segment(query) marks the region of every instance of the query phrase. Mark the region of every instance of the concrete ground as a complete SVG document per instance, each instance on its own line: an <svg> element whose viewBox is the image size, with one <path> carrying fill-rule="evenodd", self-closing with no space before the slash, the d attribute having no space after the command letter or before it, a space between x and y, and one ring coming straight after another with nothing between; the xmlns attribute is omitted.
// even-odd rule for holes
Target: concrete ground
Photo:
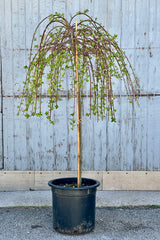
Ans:
<svg viewBox="0 0 160 240"><path fill-rule="evenodd" d="M94 240L92 239L101 240L160 240L160 192L118 191L106 191L104 192L98 191L97 194L96 223L94 231L88 234L79 236L69 236L58 233L53 229L52 222L51 191L21 191L17 192L0 192L0 240L48 240L52 239L57 240L68 240L72 239L83 240Z"/></svg>
<svg viewBox="0 0 160 240"><path fill-rule="evenodd" d="M160 191L97 191L96 196L96 206L99 207L109 207L138 206L159 205L160 205ZM45 190L47 191L27 191L5 192L0 192L0 207L4 207L35 206L52 206L52 195L50 190Z"/></svg>

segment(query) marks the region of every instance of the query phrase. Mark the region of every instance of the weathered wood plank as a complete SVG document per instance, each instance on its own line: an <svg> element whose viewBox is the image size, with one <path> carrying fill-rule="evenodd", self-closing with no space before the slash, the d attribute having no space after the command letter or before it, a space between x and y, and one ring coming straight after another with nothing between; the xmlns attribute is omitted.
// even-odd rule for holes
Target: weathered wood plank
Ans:
<svg viewBox="0 0 160 240"><path fill-rule="evenodd" d="M28 50L29 50L31 46L31 42L34 31L38 23L38 2L36 1L34 1L37 5L34 5L33 7L33 2L32 0L30 1L26 1L25 10L26 8L25 15L25 36L24 36L26 47L27 52L26 50L27 57L26 60L26 65L28 62L28 53L29 55Z"/></svg>
<svg viewBox="0 0 160 240"><path fill-rule="evenodd" d="M125 49L132 48L136 47L135 46L134 42L135 38L135 5L135 1L131 0L126 0L128 1L120 1L122 2L121 13L122 22L121 27L121 47Z"/></svg>
<svg viewBox="0 0 160 240"><path fill-rule="evenodd" d="M57 0L53 2L53 12L49 12L52 13L58 12L61 13L65 13L67 1L59 0L58 2Z"/></svg>
<svg viewBox="0 0 160 240"><path fill-rule="evenodd" d="M150 170L150 171L159 169L160 139L160 132L158 124L159 120L159 113L157 113L159 106L159 97L148 98L143 97L139 99L140 103L140 109L134 104L134 108L128 103L126 99L122 98L120 105L116 106L120 108L117 113L117 124L109 123L108 132L108 144L107 167L108 170L132 170L137 171L146 170Z"/></svg>
<svg viewBox="0 0 160 240"><path fill-rule="evenodd" d="M149 16L150 6L151 8L152 3L150 3L150 0L140 1L142 0L135 0L135 9L136 7L135 16L135 47L139 48L147 48L149 43L149 26L148 22Z"/></svg>
<svg viewBox="0 0 160 240"><path fill-rule="evenodd" d="M0 113L0 169L2 169L3 165L3 151L2 138L2 113Z"/></svg>
<svg viewBox="0 0 160 240"><path fill-rule="evenodd" d="M146 146L147 152L147 157L148 169L159 170L160 166L160 137L159 139L160 133L160 126L159 122L160 116L159 105L160 101L160 97L150 97L152 98L148 98L147 105L147 122L148 126L147 127L148 131L147 142L147 148Z"/></svg>
<svg viewBox="0 0 160 240"><path fill-rule="evenodd" d="M106 11L104 9L103 11L103 15L99 14L105 18L105 16L107 17L107 26L106 27L110 34L114 35L114 34L118 35L118 43L121 44L121 34L122 18L121 19L122 11L122 6L121 1L117 0L112 0L114 1L109 1L107 2L108 6L107 10L107 16L106 15ZM103 9L103 7L101 4L101 9Z"/></svg>
<svg viewBox="0 0 160 240"><path fill-rule="evenodd" d="M116 106L117 111L116 115L117 119L117 123L110 123L105 120L98 123L94 119L90 120L85 117L82 118L83 128L83 133L82 137L84 141L83 146L83 157L84 161L83 170L126 170L151 170L159 170L160 138L159 117L159 97L148 98L144 97L140 98L141 107L139 109L135 103L134 107L128 102L127 98L123 98L116 99ZM64 97L60 105L58 110L55 114L55 126L51 126L45 117L40 119L34 117L28 120L23 117L16 117L16 111L17 99L9 98L4 98L4 129L5 169L30 170L76 170L76 131L70 130L69 119L69 109L68 102ZM87 105L87 99L84 99L84 105Z"/></svg>
<svg viewBox="0 0 160 240"><path fill-rule="evenodd" d="M4 34L4 27L3 29L4 21L5 7L5 5L4 0L0 1L0 7L1 11L0 18L0 42L1 42L4 42L4 38L3 40ZM1 43L0 44L1 48L2 47Z"/></svg>
<svg viewBox="0 0 160 240"><path fill-rule="evenodd" d="M2 61L1 50L1 37L0 40L0 170L3 166L3 121L2 117L3 111L3 99L2 95L3 97L2 90L2 63L1 59Z"/></svg>
<svg viewBox="0 0 160 240"><path fill-rule="evenodd" d="M4 94L10 95L9 94L13 95L14 90L13 89L13 85L14 87L12 76L13 72L12 63L13 58L12 53L12 11L12 7L11 0L6 0L8 1L4 1L4 7L1 9L3 18L3 25L1 26L2 36L1 50L2 52L2 66L3 84L3 90ZM5 82L4 80L5 78Z"/></svg>
<svg viewBox="0 0 160 240"><path fill-rule="evenodd" d="M160 67L159 69L160 64L159 51L160 48L150 48L149 50L148 48L149 64L149 68L148 73L149 77L148 86L147 92L149 93L160 94L160 83L159 79L160 73Z"/></svg>
<svg viewBox="0 0 160 240"><path fill-rule="evenodd" d="M116 97L115 103L117 110L117 123L111 123L106 120L97 124L95 119L89 120L83 116L83 135L84 141L83 146L84 170L113 170L117 171L124 170L147 170L154 171L160 169L159 162L160 131L159 126L160 115L159 114L159 96L151 97L146 95L160 94L160 83L159 79L160 73L159 64L160 66L159 52L160 44L159 40L160 34L159 16L160 5L159 1L155 0L140 0L118 1L120 0L98 2L100 0L59 1L39 0L21 1L2 0L0 3L0 21L3 23L0 25L2 60L2 67L4 103L4 113L3 117L4 125L4 148L5 170L76 170L77 161L76 158L76 131L70 130L69 120L72 109L68 106L73 101L72 99L64 98L57 113L55 126L51 126L45 118L40 119L34 118L27 120L23 117L16 117L16 107L19 100L13 96L21 94L22 88L22 83L25 79L25 72L23 68L28 62L28 50L30 46L32 35L36 26L41 19L47 15L56 11L64 13L67 19L77 11L88 8L92 17L98 17L98 20L113 34L118 34L118 41L124 49L136 70L136 73L140 80L141 89L140 93L144 95L140 100L141 106L138 110L136 104L134 107L128 103L126 97ZM115 94L125 94L124 87L121 82L117 82L114 86ZM63 82L64 89L69 90L69 74L66 74L66 81ZM88 99L84 99L84 106L86 106ZM46 86L42 91L46 94Z"/></svg>
<svg viewBox="0 0 160 240"><path fill-rule="evenodd" d="M3 100L3 127L4 145L4 169L7 170L14 170L14 165L15 157L14 159L15 154L15 150L14 135L15 135L14 130L14 117L15 115L13 111L14 111L14 99L13 97L7 98L4 97Z"/></svg>

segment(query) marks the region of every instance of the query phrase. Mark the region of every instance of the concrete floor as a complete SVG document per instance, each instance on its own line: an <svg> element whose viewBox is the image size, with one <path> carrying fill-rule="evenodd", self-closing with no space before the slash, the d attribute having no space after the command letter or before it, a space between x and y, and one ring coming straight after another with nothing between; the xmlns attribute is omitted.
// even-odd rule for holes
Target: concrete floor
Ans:
<svg viewBox="0 0 160 240"><path fill-rule="evenodd" d="M53 229L52 216L52 207L21 207L17 208L0 208L0 240L57 240L114 240L160 240L160 229L159 225L160 221L160 208L148 208L144 207L128 208L96 208L96 222L94 231L86 235L74 236L63 235L57 232Z"/></svg>
<svg viewBox="0 0 160 240"><path fill-rule="evenodd" d="M116 240L160 240L160 207L159 209L160 201L160 192L128 191L98 191L97 194L96 222L94 231L88 234L79 236L69 236L58 233L53 229L52 212L52 208L51 206L52 202L51 191L18 191L16 192L0 192L0 240L52 240L50 239L59 240Z"/></svg>
<svg viewBox="0 0 160 240"><path fill-rule="evenodd" d="M97 191L96 198L96 206L99 207L113 207L134 206L141 206L156 205L160 205L160 192L158 191ZM28 191L6 192L0 192L0 207L9 207L30 206L51 206L52 204L52 195L50 190L46 190L48 191Z"/></svg>

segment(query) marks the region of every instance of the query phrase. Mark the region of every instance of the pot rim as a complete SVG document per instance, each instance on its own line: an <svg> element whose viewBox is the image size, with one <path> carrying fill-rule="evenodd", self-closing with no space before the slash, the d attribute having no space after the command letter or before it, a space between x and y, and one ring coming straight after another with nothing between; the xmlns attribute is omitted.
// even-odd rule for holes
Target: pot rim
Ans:
<svg viewBox="0 0 160 240"><path fill-rule="evenodd" d="M73 191L84 190L88 189L97 188L100 184L101 183L97 180L88 178L82 178L82 182L84 180L92 181L95 182L91 185L87 186L82 186L78 188L78 187L73 188L69 187L61 186L54 184L54 182L58 181L56 182L63 180L61 179L65 180L69 179L69 180L73 179L71 180L77 180L77 178L75 177L67 177L65 178L57 178L49 181L48 184L50 187L58 189L75 190Z"/></svg>

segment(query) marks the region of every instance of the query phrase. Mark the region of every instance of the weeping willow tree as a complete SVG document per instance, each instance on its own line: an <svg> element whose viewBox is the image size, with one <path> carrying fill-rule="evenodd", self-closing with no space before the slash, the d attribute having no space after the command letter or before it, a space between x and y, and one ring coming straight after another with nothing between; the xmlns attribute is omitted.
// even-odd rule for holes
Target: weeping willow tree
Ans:
<svg viewBox="0 0 160 240"><path fill-rule="evenodd" d="M24 67L27 69L26 79L24 84L21 102L19 106L18 115L22 110L26 117L46 115L51 124L55 124L53 111L58 108L58 104L61 99L63 90L62 83L65 79L66 72L69 71L71 79L69 95L78 101L74 100L71 124L71 129L77 125L77 152L78 166L77 187L81 185L82 154L81 151L81 107L83 94L85 90L85 85L89 86L88 96L90 100L86 115L90 117L96 115L97 119L102 118L103 119L106 115L110 116L112 122L116 121L115 115L113 85L113 81L123 81L125 89L130 101L137 100L136 92L139 87L138 81L129 60L124 52L118 45L116 40L117 36L111 36L97 20L89 16L87 11L77 13L68 21L63 14L55 13L44 18L37 26L33 35L30 52L29 61L29 65ZM42 112L43 92L43 84L47 85L47 95L49 99L46 111ZM38 44L34 43L38 41L36 38L38 32L42 25L44 30L40 36ZM82 17L78 24L76 19ZM75 115L77 112L77 118Z"/></svg>

